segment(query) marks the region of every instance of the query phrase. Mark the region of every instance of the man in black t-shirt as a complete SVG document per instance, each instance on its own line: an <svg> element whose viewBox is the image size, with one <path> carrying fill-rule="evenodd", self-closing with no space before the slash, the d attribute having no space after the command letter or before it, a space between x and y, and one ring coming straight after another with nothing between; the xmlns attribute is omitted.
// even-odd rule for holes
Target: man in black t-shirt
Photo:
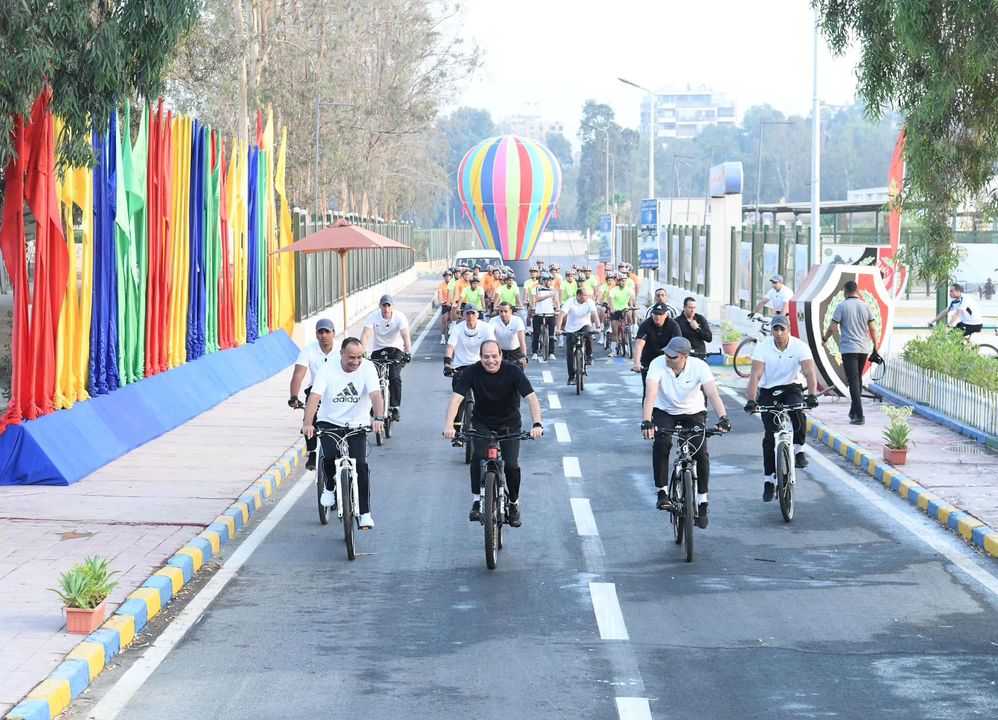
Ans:
<svg viewBox="0 0 998 720"><path fill-rule="evenodd" d="M664 348L673 337L681 336L681 331L676 321L669 318L666 304L656 303L650 310L651 314L649 318L643 321L638 328L634 350L634 360L633 371L641 373L643 389L644 387L648 368L652 360L662 354Z"/></svg>
<svg viewBox="0 0 998 720"><path fill-rule="evenodd" d="M534 423L529 435L535 439L543 435L540 404L530 382L520 368L503 362L500 347L495 340L487 340L480 345L480 362L466 367L456 382L446 413L443 436L452 440L456 433L453 423L459 407L469 391L473 392L475 400L472 417L475 428L494 432L501 435L518 435L522 430L519 399L525 398ZM522 525L518 502L521 474L518 458L520 439L515 437L499 442L504 465L509 501L508 522L513 528ZM474 522L480 520L481 461L485 458L489 443L486 439L475 438L472 462L470 466L472 492L475 499L468 518Z"/></svg>

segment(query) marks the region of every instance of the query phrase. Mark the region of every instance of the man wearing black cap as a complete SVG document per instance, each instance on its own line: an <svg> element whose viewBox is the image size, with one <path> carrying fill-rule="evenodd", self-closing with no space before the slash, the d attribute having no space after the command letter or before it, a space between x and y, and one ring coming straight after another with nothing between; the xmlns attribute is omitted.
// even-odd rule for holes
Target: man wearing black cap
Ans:
<svg viewBox="0 0 998 720"><path fill-rule="evenodd" d="M647 370L653 360L660 355L662 351L672 338L681 336L681 331L676 321L669 318L666 305L657 302L651 309L651 316L642 322L638 329L635 342L633 371L641 373L643 389L647 378Z"/></svg>
<svg viewBox="0 0 998 720"><path fill-rule="evenodd" d="M817 374L812 354L806 343L790 335L787 315L776 315L771 322L772 337L758 343L754 352L746 396L748 400L745 406L746 412L754 413L759 404L768 405L778 401L784 405L806 403L809 408L817 407ZM764 411L762 415L765 432L763 441L764 487L763 500L769 502L774 498L776 469L775 450L776 415ZM809 463L803 450L806 436L806 417L801 409L789 413L794 432L795 467L805 468ZM801 374L807 381L808 396L802 397Z"/></svg>
<svg viewBox="0 0 998 720"><path fill-rule="evenodd" d="M654 438L653 453L653 476L657 492L657 508L670 509L671 505L667 489L668 463L672 440L670 435L657 435L654 429L671 430L678 426L706 428L706 398L719 419L718 428L724 432L730 431L731 426L718 392L714 376L705 362L689 356L693 348L684 337L674 337L664 348L663 355L654 359L648 368L641 429L646 440ZM693 456L696 462L697 477L696 504L697 508L696 521L699 527L706 528L708 523L709 456L706 436L699 440Z"/></svg>
<svg viewBox="0 0 998 720"><path fill-rule="evenodd" d="M404 364L411 360L411 350L412 346L408 320L403 313L394 311L392 297L386 293L380 298L379 309L371 313L365 321L361 337L361 342L365 350L369 352L370 359L376 363L397 360ZM401 397L402 393L401 364L392 362L389 366L389 409L393 420L397 422L401 419L400 414Z"/></svg>
<svg viewBox="0 0 998 720"><path fill-rule="evenodd" d="M327 318L321 318L316 322L315 331L316 341L303 346L297 358L290 385L290 397L288 401L288 406L295 409L305 407L298 397L306 371L309 375L309 385L305 389L306 399L309 394L317 372L329 358L333 350L333 343L335 336L335 330L333 321ZM308 453L306 463L306 470L315 470L317 441L314 436L306 439L306 448Z"/></svg>

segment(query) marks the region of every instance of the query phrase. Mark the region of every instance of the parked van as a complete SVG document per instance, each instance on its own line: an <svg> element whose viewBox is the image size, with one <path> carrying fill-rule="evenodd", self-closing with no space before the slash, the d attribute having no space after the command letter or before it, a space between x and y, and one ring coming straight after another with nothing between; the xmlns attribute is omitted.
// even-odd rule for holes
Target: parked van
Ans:
<svg viewBox="0 0 998 720"><path fill-rule="evenodd" d="M454 267L463 265L471 269L476 264L480 265L483 271L489 265L495 266L504 266L505 264L499 252L495 250L483 249L477 250L469 250L459 251L455 256L452 263Z"/></svg>

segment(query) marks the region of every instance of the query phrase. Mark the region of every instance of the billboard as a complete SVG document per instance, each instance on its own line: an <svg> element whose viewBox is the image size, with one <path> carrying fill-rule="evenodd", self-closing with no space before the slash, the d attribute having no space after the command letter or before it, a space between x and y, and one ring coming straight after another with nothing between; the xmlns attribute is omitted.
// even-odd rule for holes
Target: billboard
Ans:
<svg viewBox="0 0 998 720"><path fill-rule="evenodd" d="M608 263L612 262L613 252L613 232L614 228L613 215L609 213L604 213L600 215L599 231L600 235L599 254L599 261L603 263Z"/></svg>
<svg viewBox="0 0 998 720"><path fill-rule="evenodd" d="M642 199L639 227L639 268L656 269L659 265L659 234L658 219L660 215L659 209L660 201L656 199Z"/></svg>

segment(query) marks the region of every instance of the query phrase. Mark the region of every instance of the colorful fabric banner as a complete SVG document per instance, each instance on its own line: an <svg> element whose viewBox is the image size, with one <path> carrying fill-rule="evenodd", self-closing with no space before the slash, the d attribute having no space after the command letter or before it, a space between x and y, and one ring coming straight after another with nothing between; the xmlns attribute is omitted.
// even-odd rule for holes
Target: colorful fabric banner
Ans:
<svg viewBox="0 0 998 720"><path fill-rule="evenodd" d="M119 386L118 361L118 301L115 244L115 169L117 126L116 115L112 113L107 131L102 138L94 137L94 144L97 161L93 172L94 202L94 280L92 302L91 346L89 374L90 395L101 395L116 390Z"/></svg>

